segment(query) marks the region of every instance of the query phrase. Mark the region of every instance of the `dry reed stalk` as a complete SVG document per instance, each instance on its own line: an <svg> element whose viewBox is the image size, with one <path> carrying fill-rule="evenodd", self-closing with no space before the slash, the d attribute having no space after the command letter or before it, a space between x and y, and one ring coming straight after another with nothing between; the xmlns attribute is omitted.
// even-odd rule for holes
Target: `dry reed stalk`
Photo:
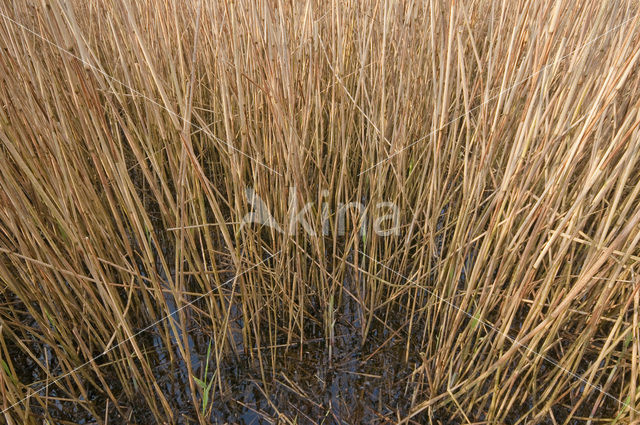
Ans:
<svg viewBox="0 0 640 425"><path fill-rule="evenodd" d="M640 74L640 18L636 0L597 1L353 2L281 2L12 0L0 6L0 391L6 423L216 423L228 402L287 423L343 421L531 423L636 422L640 419L637 263L640 256ZM360 384L377 385L378 399L363 411L327 402L328 383L319 377L295 380L320 359L330 373L344 369ZM230 368L253 370L262 407L248 405L230 383ZM400 212L398 235L376 235L372 218L380 202L394 203ZM250 210L246 188L257 193L281 227L242 224ZM389 354L413 373L395 379L373 369ZM304 217L315 234L288 225L295 206L313 202ZM360 202L366 210L348 209L343 233L338 208ZM300 403L282 402L282 386ZM350 355L358 358L357 371L344 366ZM286 369L294 357L303 367ZM212 365L205 369L208 342Z"/></svg>

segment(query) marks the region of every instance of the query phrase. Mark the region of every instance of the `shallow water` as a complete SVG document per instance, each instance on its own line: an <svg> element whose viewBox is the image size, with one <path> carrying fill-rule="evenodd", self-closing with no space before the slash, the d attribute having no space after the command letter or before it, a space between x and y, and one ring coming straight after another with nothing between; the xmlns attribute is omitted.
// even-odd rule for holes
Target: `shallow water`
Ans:
<svg viewBox="0 0 640 425"><path fill-rule="evenodd" d="M410 376L421 363L419 352L421 343L413 338L409 342L409 357L405 362L408 335L402 311L391 312L387 317L374 320L364 341L361 334L361 315L357 303L345 294L336 309L335 336L333 343L326 338L322 327L306 320L304 341L287 342L283 333L276 349L262 348L260 352L243 346L241 332L243 320L240 310L232 308L229 328L239 354L227 353L220 366L222 388L215 387L210 422L214 424L261 424L284 423L282 417L299 424L312 423L335 424L394 423L408 415L416 385ZM176 347L176 338L184 339L184 334L172 335L172 347L167 347L160 335L160 327L142 333L138 338L149 354L147 359L152 365L153 374L174 412L175 424L198 424L185 363ZM111 402L107 405L104 393L89 386L88 398L98 412L108 410L109 424L130 423L147 424L156 423L144 399L121 399L121 405L126 407L128 415L125 420ZM190 322L187 333L191 364L196 376L202 377L211 335L204 326L188 314ZM57 420L80 424L96 423L97 419L76 403L58 401L49 403L48 412ZM45 378L33 359L27 358L15 344L9 347L14 363L20 366L18 379L22 382L39 382ZM61 375L61 369L49 348L33 337L27 344L49 368L52 375ZM533 401L528 399L520 406L513 407L505 423L516 423L533 407ZM446 411L439 417L429 418L426 412L413 418L414 423L425 423L430 419L437 423L459 423L459 419L450 420ZM106 379L115 395L122 394L122 387L115 377L108 375L110 368L104 367ZM569 404L554 406L554 415L560 423L572 409ZM596 398L592 396L579 411L579 416L588 417ZM426 324L423 318L413 323L412 335L422 335ZM20 319L37 333L43 332L34 321L26 315ZM176 311L176 302L168 294L165 299L171 313ZM50 396L65 396L52 386L47 390ZM483 421L483 412L472 411L473 420ZM44 413L42 408L32 404L32 412L38 416ZM212 378L215 368L211 360L208 379ZM344 281L345 288L353 292L352 282ZM616 410L604 409L599 412L603 416ZM35 384L33 388L42 388L45 384ZM320 308L314 315L321 318ZM550 365L542 365L542 372Z"/></svg>

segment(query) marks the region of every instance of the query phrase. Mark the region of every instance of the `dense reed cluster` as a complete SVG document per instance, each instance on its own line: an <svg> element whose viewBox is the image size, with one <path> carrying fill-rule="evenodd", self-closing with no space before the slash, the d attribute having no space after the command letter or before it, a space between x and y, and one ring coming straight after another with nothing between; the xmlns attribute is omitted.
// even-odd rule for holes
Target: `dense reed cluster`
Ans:
<svg viewBox="0 0 640 425"><path fill-rule="evenodd" d="M640 183L640 6L636 0L589 1L312 1L6 0L0 4L0 414L6 424L413 423L640 423ZM395 207L398 217L386 216L380 205Z"/></svg>

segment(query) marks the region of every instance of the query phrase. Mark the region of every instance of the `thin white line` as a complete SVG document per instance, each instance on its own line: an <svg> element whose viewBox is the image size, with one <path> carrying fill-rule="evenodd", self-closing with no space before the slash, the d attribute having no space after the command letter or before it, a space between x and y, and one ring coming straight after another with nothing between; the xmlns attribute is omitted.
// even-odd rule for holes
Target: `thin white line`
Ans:
<svg viewBox="0 0 640 425"><path fill-rule="evenodd" d="M434 134L437 132L442 130L454 122L460 119L479 108L480 108L521 84L525 82L546 69L559 63L568 57L592 43L624 25L635 18L640 15L639 13L606 31L606 32L589 41L551 63L544 66L539 70L525 78L519 81L475 107L444 124L439 128L420 138L401 149L358 174L360 176L365 173L387 161L404 151Z"/></svg>
<svg viewBox="0 0 640 425"><path fill-rule="evenodd" d="M191 301L167 315L147 326L141 330L93 358L68 372L58 377L54 380L41 388L28 395L0 412L3 414L14 407L46 389L68 376L74 373L88 365L94 361L120 346L126 343L160 323L212 293L214 291L229 283L272 258L281 252L281 250L271 255L230 279L207 292L200 295Z"/></svg>
<svg viewBox="0 0 640 425"><path fill-rule="evenodd" d="M434 292L423 286L419 286L426 291L426 292L455 309L461 312L470 318L490 328L499 334L505 337L515 345L519 346L552 364L588 386L593 388L612 399L628 407L636 413L640 413L640 412L630 405L631 399L628 403L621 400L605 391L598 386L590 383L585 379L565 368L553 360L535 351L524 344L518 341L488 322L484 321L459 307L453 303L443 298ZM364 256L374 261L398 276L411 281L411 279L399 273L392 269L358 249L359 252Z"/></svg>
<svg viewBox="0 0 640 425"><path fill-rule="evenodd" d="M81 62L99 73L108 79L117 83L128 89L132 92L142 97L157 106L165 110L174 116L194 127L199 131L202 131L217 141L224 144L233 150L246 157L276 174L282 176L282 174L255 158L241 151L228 142L217 137L207 129L189 121L185 118L174 112L158 102L108 74L104 71L71 52L58 45L22 24L16 21L0 11L0 15L9 21L46 42L51 45Z"/></svg>

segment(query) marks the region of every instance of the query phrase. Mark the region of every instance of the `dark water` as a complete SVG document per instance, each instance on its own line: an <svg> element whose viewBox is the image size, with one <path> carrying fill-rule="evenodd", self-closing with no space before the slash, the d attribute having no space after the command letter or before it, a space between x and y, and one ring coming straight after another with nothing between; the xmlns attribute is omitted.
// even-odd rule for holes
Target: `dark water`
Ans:
<svg viewBox="0 0 640 425"><path fill-rule="evenodd" d="M359 423L386 423L408 413L413 387L407 384L407 378L419 363L417 352L405 363L406 331L392 333L402 325L387 320L386 326L374 321L366 340L362 339L359 313L354 301L345 296L336 314L334 343L325 338L322 326L307 325L304 342L280 340L277 349L244 350L239 333L243 322L240 313L232 309L230 330L236 329L237 355L227 353L220 367L223 386L213 388L213 407L210 418L211 423L258 424L280 423L277 418L284 416L298 423L350 424ZM168 350L156 327L144 333L137 338L149 354L147 360L153 362L153 375L174 410L174 420L181 424L197 423L185 364L174 345L174 362L170 361ZM127 418L123 418L111 402L107 405L103 392L93 388L89 393L89 400L99 412L108 409L109 423L155 423L142 396L139 400L121 399L120 404L128 408ZM195 375L201 377L204 373L206 354L211 335L194 320L187 336ZM18 378L21 382L36 382L31 387L37 390L44 387L44 376L34 360L25 355L17 345L11 343L9 347L13 363L19 365ZM49 403L48 412L55 420L81 424L96 423L96 418L76 403L59 401ZM63 373L50 348L32 336L25 334L22 339L56 377ZM105 378L114 394L121 394L122 386L114 376L108 376L109 367L104 367ZM36 322L26 315L20 319L31 326L34 334L42 333ZM46 390L49 397L66 396L52 385ZM31 409L35 417L44 416L44 409L32 402ZM209 365L209 379L216 368L213 358ZM167 299L169 307L175 309L174 303Z"/></svg>
<svg viewBox="0 0 640 425"><path fill-rule="evenodd" d="M221 385L213 388L212 405L209 421L214 424L270 424L285 423L284 418L296 424L352 424L395 423L409 414L414 393L420 390L411 375L422 362L419 353L424 341L415 341L415 335L422 335L427 325L424 318L415 320L409 337L406 322L406 312L401 307L378 315L378 320L374 319L365 340L361 333L363 318L358 304L343 292L341 302L337 303L333 342L326 338L322 324L322 308L309 306L309 313L319 319L315 322L308 320L304 331L305 341L286 341L283 334L274 350L266 347L259 350L242 346L241 330L244 324L241 311L231 309L229 332L236 343L236 354L227 351L220 365ZM203 378L208 347L213 337L206 324L187 314L190 319L187 334L172 335L172 347L167 347L158 326L143 333L137 338L148 353L157 383L173 409L175 424L198 424L185 363L176 349L176 337L187 341L194 374ZM109 424L158 424L150 413L147 400L126 398L114 372L109 376L110 367L104 367L105 376L112 393L123 396L119 401L126 412L125 417L106 399L103 390L88 385L88 401L98 413L108 411ZM26 313L16 319L33 331L19 336L49 369L52 376L62 375L62 370L50 348L33 336L44 332ZM93 424L102 422L102 418L96 418L79 403L52 400L46 410L59 423ZM22 382L37 382L31 387L37 389L44 387L44 376L34 360L25 355L19 347L9 339L9 350L14 364L19 365L17 378ZM436 417L428 417L426 412L412 418L413 423L460 423L461 419L450 419L451 410L445 410ZM531 410L534 400L527 399L519 406L512 406L505 423L517 423ZM553 412L559 423L571 412L571 400L553 407ZM598 395L591 397L578 412L579 416L588 417ZM602 409L595 416L615 416L615 407L606 398L603 404L614 408ZM31 410L35 417L45 417L45 409L32 403ZM14 303L16 312L27 310L13 297L2 301ZM481 423L484 419L483 411L466 412ZM54 387L48 387L48 396L66 397ZM212 379L216 366L211 359L207 378ZM176 303L168 296L166 302L171 312L175 311ZM351 278L342 283L348 291L354 292ZM586 358L580 372L586 370L591 359ZM553 366L543 363L541 372ZM570 398L575 400L580 394L572 394ZM200 401L200 392L194 397Z"/></svg>

